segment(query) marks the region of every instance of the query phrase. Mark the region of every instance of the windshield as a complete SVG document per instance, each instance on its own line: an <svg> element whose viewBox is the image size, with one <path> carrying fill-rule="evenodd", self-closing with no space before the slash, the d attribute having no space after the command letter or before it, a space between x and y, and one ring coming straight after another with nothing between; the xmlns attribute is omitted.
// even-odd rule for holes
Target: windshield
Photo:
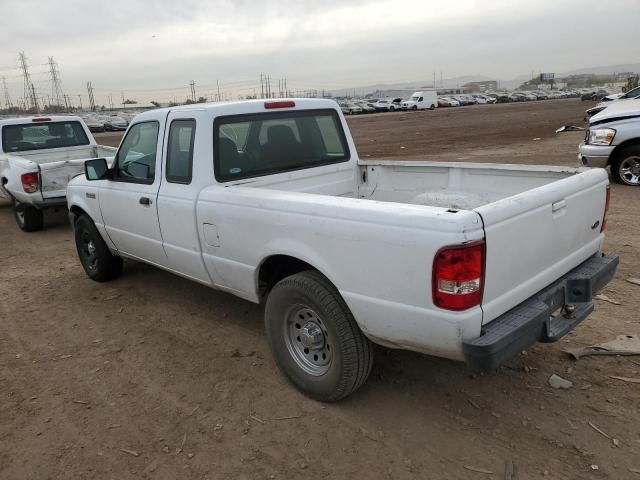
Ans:
<svg viewBox="0 0 640 480"><path fill-rule="evenodd" d="M350 155L345 135L336 110L308 110L223 117L216 119L214 125L214 163L216 180L229 181L347 161Z"/></svg>
<svg viewBox="0 0 640 480"><path fill-rule="evenodd" d="M59 148L86 145L90 143L88 138L79 121L64 121L62 122L47 122L4 126L2 130L2 143L3 151L7 153L43 149Z"/></svg>
<svg viewBox="0 0 640 480"><path fill-rule="evenodd" d="M410 97L410 100L413 101L418 101L419 99L419 97L417 96L414 96Z"/></svg>

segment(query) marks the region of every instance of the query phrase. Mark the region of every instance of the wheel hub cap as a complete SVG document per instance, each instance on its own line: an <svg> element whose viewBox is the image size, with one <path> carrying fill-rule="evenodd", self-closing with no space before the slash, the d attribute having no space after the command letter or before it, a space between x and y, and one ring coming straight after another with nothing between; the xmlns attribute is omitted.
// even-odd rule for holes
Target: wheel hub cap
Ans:
<svg viewBox="0 0 640 480"><path fill-rule="evenodd" d="M320 327L314 322L308 322L302 327L300 336L303 346L310 349L317 350L321 349L324 345L324 335Z"/></svg>
<svg viewBox="0 0 640 480"><path fill-rule="evenodd" d="M624 181L628 184L633 185L640 185L640 157L633 156L624 160L620 165L620 175Z"/></svg>
<svg viewBox="0 0 640 480"><path fill-rule="evenodd" d="M321 317L314 310L302 305L294 305L289 311L283 330L284 339L288 351L297 366L310 375L321 376L329 370L333 356L332 347L327 328Z"/></svg>
<svg viewBox="0 0 640 480"><path fill-rule="evenodd" d="M89 254L89 255L93 255L95 252L96 248L94 243L92 242L94 241L90 241L87 245L87 250Z"/></svg>

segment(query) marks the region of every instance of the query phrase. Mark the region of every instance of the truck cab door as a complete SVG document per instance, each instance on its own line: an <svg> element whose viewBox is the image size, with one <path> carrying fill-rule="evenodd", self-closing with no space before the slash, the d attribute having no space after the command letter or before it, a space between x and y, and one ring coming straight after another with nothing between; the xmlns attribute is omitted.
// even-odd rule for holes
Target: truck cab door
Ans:
<svg viewBox="0 0 640 480"><path fill-rule="evenodd" d="M163 247L157 212L157 195L160 183L160 165L162 146L162 138L159 134L163 126L156 120L135 123L128 130L115 157L111 179L103 181L99 193L99 202L106 231L118 250L123 254L162 266L166 265L166 257Z"/></svg>
<svg viewBox="0 0 640 480"><path fill-rule="evenodd" d="M158 217L163 237L164 247L167 257L167 268L186 277L209 285L213 283L204 265L196 219L196 202L202 189L212 183L213 175L212 145L209 121L204 120L202 112L172 112L167 118L165 150L163 161L163 176L158 198Z"/></svg>

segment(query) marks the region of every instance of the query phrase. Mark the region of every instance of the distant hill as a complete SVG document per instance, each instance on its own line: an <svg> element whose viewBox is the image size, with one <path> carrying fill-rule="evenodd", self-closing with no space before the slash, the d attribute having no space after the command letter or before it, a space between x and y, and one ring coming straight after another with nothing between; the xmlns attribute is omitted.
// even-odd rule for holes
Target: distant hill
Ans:
<svg viewBox="0 0 640 480"><path fill-rule="evenodd" d="M382 83L349 88L334 89L331 93L335 96L353 95L354 91L359 95L370 93L380 90L384 91L389 90L418 90L421 88L429 88L433 86L433 78L424 80L392 83ZM498 80L500 89L514 89L526 81L531 80L531 75L520 75L510 79L501 79L477 74L443 79L441 84L440 78L436 77L436 88L449 88L461 86L469 82L477 81ZM556 77L562 78L569 75L582 74L594 74L601 75L612 74L618 72L640 72L640 63L629 63L622 64L588 67L562 72L556 72Z"/></svg>

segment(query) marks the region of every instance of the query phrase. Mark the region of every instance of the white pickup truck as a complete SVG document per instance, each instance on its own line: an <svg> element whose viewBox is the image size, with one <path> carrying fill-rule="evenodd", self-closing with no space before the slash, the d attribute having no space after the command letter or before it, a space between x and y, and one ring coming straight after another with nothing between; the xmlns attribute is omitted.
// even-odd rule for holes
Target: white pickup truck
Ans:
<svg viewBox="0 0 640 480"><path fill-rule="evenodd" d="M18 225L22 230L29 232L41 229L43 225L43 210L52 207L66 207L66 185L71 178L84 171L84 160L100 157L113 157L116 148L97 145L90 131L80 117L72 116L40 116L0 120L0 198L5 198L13 201L15 217Z"/></svg>
<svg viewBox="0 0 640 480"><path fill-rule="evenodd" d="M275 360L288 379L305 394L323 401L334 401L349 395L366 381L372 365L372 343L460 360L478 368L493 369L535 341L550 342L560 338L593 311L592 296L614 276L619 257L601 254L608 203L608 176L604 169L413 161L360 161L340 107L330 100L299 99L237 102L153 110L137 116L129 127L110 169L104 160L86 161L85 174L68 183L68 204L80 261L90 279L108 281L121 273L124 258L147 262L192 280L257 303L264 302L266 331Z"/></svg>

